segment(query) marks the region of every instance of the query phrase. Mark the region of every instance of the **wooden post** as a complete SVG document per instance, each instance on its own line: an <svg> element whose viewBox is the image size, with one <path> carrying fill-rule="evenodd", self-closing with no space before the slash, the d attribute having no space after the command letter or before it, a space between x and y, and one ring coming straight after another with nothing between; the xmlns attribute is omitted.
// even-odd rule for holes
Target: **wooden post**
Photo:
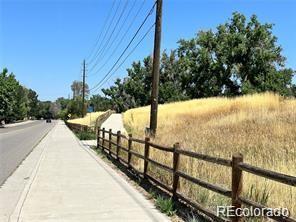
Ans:
<svg viewBox="0 0 296 222"><path fill-rule="evenodd" d="M158 104L159 84L160 55L161 45L161 41L162 19L162 6L163 1L161 0L157 0L156 3L156 13L155 26L154 47L153 59L152 74L152 82L151 97L151 101L150 122L150 135L154 137L156 133L157 127Z"/></svg>
<svg viewBox="0 0 296 222"><path fill-rule="evenodd" d="M100 130L101 132L100 127L98 127L97 132L97 149L99 149L100 143L99 145L100 141Z"/></svg>
<svg viewBox="0 0 296 222"><path fill-rule="evenodd" d="M239 163L243 162L243 155L239 153L232 155L232 205L235 211L239 208L241 208L242 204L240 200L239 201L239 197L242 191L243 181L242 171L239 167ZM232 221L234 222L238 222L243 218L236 216L232 218Z"/></svg>
<svg viewBox="0 0 296 222"><path fill-rule="evenodd" d="M127 159L128 163L128 166L130 169L131 165L131 153L130 153L132 146L132 134L129 134L128 145L128 161Z"/></svg>
<svg viewBox="0 0 296 222"><path fill-rule="evenodd" d="M144 170L143 174L145 179L146 179L147 169L148 171L148 166L149 150L149 143L150 139L149 137L145 137L145 141L144 156Z"/></svg>
<svg viewBox="0 0 296 222"><path fill-rule="evenodd" d="M102 142L102 151L104 151L105 139L105 128L103 128L102 135L102 139L103 137Z"/></svg>
<svg viewBox="0 0 296 222"><path fill-rule="evenodd" d="M111 145L112 138L112 129L109 129L109 155L113 155L111 154L112 144Z"/></svg>
<svg viewBox="0 0 296 222"><path fill-rule="evenodd" d="M175 143L174 145L173 158L173 200L177 201L177 191L179 184L179 175L178 177L177 172L179 168L179 161L180 163L179 159L180 155L181 154L177 153L177 149L181 148L179 143Z"/></svg>
<svg viewBox="0 0 296 222"><path fill-rule="evenodd" d="M117 142L116 153L116 157L118 161L119 159L119 152L121 144L121 131L117 131Z"/></svg>

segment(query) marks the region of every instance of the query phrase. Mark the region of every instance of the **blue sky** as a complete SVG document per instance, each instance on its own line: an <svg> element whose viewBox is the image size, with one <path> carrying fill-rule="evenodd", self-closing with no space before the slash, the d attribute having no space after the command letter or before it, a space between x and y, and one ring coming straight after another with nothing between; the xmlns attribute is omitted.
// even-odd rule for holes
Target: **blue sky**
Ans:
<svg viewBox="0 0 296 222"><path fill-rule="evenodd" d="M82 60L89 55L102 26L113 0L0 0L0 69L6 67L15 74L18 80L24 85L37 91L41 100L54 100L58 97L68 97L71 93L70 86L73 80L81 79ZM198 30L214 29L217 25L226 22L231 16L232 12L237 11L249 16L253 14L258 15L260 21L275 24L274 33L278 38L278 42L283 48L283 53L287 58L287 66L296 70L296 57L295 53L296 47L296 1L292 0L164 0L163 15L163 28L162 49L169 49L175 48L179 39L193 37ZM116 46L110 44L102 61L97 67L101 67L110 55L111 59L107 61L106 66L98 73L93 72L88 73L87 82L91 87L100 81L116 60L153 4L153 0L146 0L144 7L132 26L120 47L116 48L116 52L111 56L110 54ZM136 51L128 58L124 64L104 86L109 86L115 78L126 76L125 69L135 60L139 60L152 53L153 45L153 33L150 33ZM142 32L136 40L138 40L154 19L154 14L149 19ZM135 9L131 14L135 13L143 0L136 0ZM130 16L123 28L127 27L133 16ZM112 37L120 39L120 34L124 33L124 29L119 34ZM129 0L127 8L132 6L133 0ZM119 9L124 8L124 2L122 2Z"/></svg>

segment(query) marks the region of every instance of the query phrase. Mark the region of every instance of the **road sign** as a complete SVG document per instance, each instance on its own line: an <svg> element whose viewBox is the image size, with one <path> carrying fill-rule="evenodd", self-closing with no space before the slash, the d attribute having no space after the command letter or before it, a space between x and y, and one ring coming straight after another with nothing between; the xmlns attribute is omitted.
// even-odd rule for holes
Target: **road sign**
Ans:
<svg viewBox="0 0 296 222"><path fill-rule="evenodd" d="M87 112L89 113L94 112L94 106L93 105L89 105L87 108Z"/></svg>

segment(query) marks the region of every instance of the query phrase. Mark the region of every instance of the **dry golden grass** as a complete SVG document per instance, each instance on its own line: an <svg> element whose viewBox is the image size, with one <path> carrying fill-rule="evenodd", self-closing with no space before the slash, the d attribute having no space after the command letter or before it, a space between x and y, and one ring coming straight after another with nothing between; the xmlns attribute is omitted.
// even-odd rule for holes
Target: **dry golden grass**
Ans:
<svg viewBox="0 0 296 222"><path fill-rule="evenodd" d="M69 123L73 123L83 125L89 126L90 127L95 126L96 120L99 116L100 116L105 112L95 112L91 113L87 113L87 115L85 117L81 118L74 119L70 120L68 120Z"/></svg>
<svg viewBox="0 0 296 222"><path fill-rule="evenodd" d="M256 166L295 176L296 172L296 99L286 99L271 93L265 93L233 98L212 98L173 103L159 106L158 133L154 141L160 144L172 146L176 142L180 142L182 148L187 149L214 156L230 159L233 153L239 152L244 155L244 161ZM292 215L296 216L296 188L278 183L246 173L244 173L244 195L252 199L272 207L288 207ZM229 168L189 158L181 157L181 169L191 175L230 189L231 177ZM124 122L127 129L135 137L144 138L144 130L149 124L149 118L150 106L128 110L124 115ZM182 180L181 185L181 191L200 202L215 209L216 204L230 204L228 199ZM160 151L152 150L151 154L153 158L168 165L172 164L172 158ZM170 185L172 177L160 170L150 167L150 173Z"/></svg>

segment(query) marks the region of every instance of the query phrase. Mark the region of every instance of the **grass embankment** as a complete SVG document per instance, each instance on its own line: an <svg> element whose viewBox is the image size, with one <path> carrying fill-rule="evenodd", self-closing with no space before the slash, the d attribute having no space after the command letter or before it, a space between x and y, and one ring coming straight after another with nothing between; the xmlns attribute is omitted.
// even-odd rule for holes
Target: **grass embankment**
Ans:
<svg viewBox="0 0 296 222"><path fill-rule="evenodd" d="M87 113L83 118L80 118L68 120L69 123L79 124L81 125L85 125L90 127L95 126L96 120L97 118L103 114L105 113L103 112L95 112L91 113Z"/></svg>
<svg viewBox="0 0 296 222"><path fill-rule="evenodd" d="M210 155L231 159L232 153L241 152L244 156L244 161L256 166L295 176L296 172L296 99L284 99L276 94L267 93L233 98L212 98L173 103L159 106L158 134L154 141L160 144L172 146L176 142L180 142L182 148L191 150ZM244 196L272 207L288 207L294 217L296 216L296 188L275 182L246 173L244 173ZM230 189L231 185L231 172L229 168L189 158L181 157L181 170L191 175ZM229 199L202 188L181 180L181 191L201 203L214 209L216 205L230 204ZM124 115L124 123L129 132L133 133L133 137L144 138L144 128L149 126L149 118L150 106L128 110ZM172 162L172 157L161 151L152 149L150 153L152 158L171 166ZM161 170L150 167L149 173L170 184L171 176Z"/></svg>
<svg viewBox="0 0 296 222"><path fill-rule="evenodd" d="M85 117L81 118L79 118L68 120L69 123L71 123L83 125L90 127L94 127L96 123L97 118L106 112L94 112L92 113L87 113ZM92 140L96 139L96 135L95 132L91 131L86 131L88 132L76 132L75 135L81 140Z"/></svg>

